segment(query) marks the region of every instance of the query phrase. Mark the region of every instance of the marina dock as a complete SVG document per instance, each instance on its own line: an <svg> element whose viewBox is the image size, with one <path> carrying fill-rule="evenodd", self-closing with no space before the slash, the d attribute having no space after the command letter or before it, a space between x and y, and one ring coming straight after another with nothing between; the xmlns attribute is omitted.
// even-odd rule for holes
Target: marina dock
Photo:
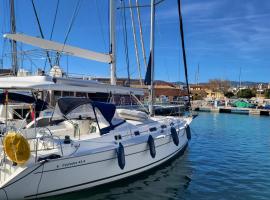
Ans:
<svg viewBox="0 0 270 200"><path fill-rule="evenodd" d="M198 107L193 107L192 110L197 111L204 112L208 112L225 113L236 114L253 115L266 116L270 116L270 110L262 109L245 108L229 107L215 107L202 106Z"/></svg>

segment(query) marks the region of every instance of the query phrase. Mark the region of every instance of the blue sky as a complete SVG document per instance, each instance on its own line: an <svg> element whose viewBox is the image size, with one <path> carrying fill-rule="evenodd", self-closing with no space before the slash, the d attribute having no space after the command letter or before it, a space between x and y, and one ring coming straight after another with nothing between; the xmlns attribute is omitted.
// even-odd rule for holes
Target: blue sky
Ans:
<svg viewBox="0 0 270 200"><path fill-rule="evenodd" d="M199 81L203 82L215 78L234 80L238 80L240 68L242 68L242 80L269 82L270 64L270 0L182 0L185 37L190 82L194 82L197 65L200 64ZM184 74L181 54L177 8L177 0L166 0L158 5L156 16L156 57L155 61L156 65L155 77L162 80L175 81L184 80ZM81 0L79 11L67 41L68 44L100 52L108 52L108 0ZM79 74L86 74L98 77L109 77L109 65L79 58L63 56L61 62L61 67L70 73ZM17 31L23 33L34 36L40 36L30 0L15 0L16 6ZM52 39L59 42L63 42L75 7L79 0L60 0L59 10ZM45 37L49 38L52 27L56 4L56 0L35 0L36 5ZM124 50L121 11L117 9L117 77L127 77L127 72ZM126 9L131 78L138 78L138 71L135 56L129 9ZM45 63L44 59L39 59L45 55L39 51L33 55L24 56L24 62L20 64L25 68L34 70L38 67L43 68ZM141 12L146 53L149 55L150 8L142 8ZM0 7L1 19L0 23L1 33L9 32L8 21L8 0L2 0ZM0 55L4 55L4 66L10 66L9 60L6 55L10 51L8 40L0 39ZM29 50L35 48L19 43L19 49ZM143 75L145 72L141 51L139 51ZM136 14L135 21L137 32L137 37L140 38ZM147 4L151 0L141 0L140 3ZM28 61L30 56L33 62ZM120 1L116 1L119 7ZM138 44L140 49L139 39Z"/></svg>

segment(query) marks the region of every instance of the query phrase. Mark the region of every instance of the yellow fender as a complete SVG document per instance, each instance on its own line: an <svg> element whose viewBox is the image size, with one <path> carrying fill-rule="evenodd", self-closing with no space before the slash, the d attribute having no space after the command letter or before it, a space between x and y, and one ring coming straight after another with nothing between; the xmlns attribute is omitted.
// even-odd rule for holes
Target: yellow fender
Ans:
<svg viewBox="0 0 270 200"><path fill-rule="evenodd" d="M19 164L23 164L27 162L30 157L30 148L29 144L25 138L20 134L15 132L10 132L5 136L4 141L4 149L7 155L10 160Z"/></svg>

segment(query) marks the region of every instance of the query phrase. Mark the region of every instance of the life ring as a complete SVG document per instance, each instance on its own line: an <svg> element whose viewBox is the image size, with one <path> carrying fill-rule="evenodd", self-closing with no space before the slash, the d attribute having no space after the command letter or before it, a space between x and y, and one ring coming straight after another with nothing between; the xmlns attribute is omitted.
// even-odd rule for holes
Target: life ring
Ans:
<svg viewBox="0 0 270 200"><path fill-rule="evenodd" d="M14 162L18 164L23 164L27 162L30 157L30 148L29 144L25 138L20 134L15 132L8 132L4 139L4 149L9 159Z"/></svg>
<svg viewBox="0 0 270 200"><path fill-rule="evenodd" d="M171 135L174 143L177 147L179 144L179 138L176 130L175 127L171 127Z"/></svg>
<svg viewBox="0 0 270 200"><path fill-rule="evenodd" d="M186 131L187 139L190 140L191 138L191 133L190 126L188 124L186 127Z"/></svg>
<svg viewBox="0 0 270 200"><path fill-rule="evenodd" d="M154 158L155 158L156 154L155 143L152 135L149 135L147 143L148 143L149 148L151 157Z"/></svg>
<svg viewBox="0 0 270 200"><path fill-rule="evenodd" d="M119 167L123 170L125 166L125 158L124 147L121 142L120 144L119 142L119 145L117 149L117 153L118 163Z"/></svg>

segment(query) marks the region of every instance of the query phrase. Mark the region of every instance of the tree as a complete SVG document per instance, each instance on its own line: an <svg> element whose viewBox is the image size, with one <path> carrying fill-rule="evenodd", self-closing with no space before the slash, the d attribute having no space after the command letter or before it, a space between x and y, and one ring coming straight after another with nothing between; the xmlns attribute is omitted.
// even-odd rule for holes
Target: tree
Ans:
<svg viewBox="0 0 270 200"><path fill-rule="evenodd" d="M230 82L227 80L214 79L210 79L208 84L209 88L213 91L218 91L227 92L230 86Z"/></svg>
<svg viewBox="0 0 270 200"><path fill-rule="evenodd" d="M256 96L256 93L250 89L243 89L239 91L238 90L237 97L242 98L248 98L248 99Z"/></svg>
<svg viewBox="0 0 270 200"><path fill-rule="evenodd" d="M225 92L224 96L227 96L225 97L230 98L234 96L234 93L232 92Z"/></svg>
<svg viewBox="0 0 270 200"><path fill-rule="evenodd" d="M192 100L203 100L203 99L202 95L196 93L192 96Z"/></svg>
<svg viewBox="0 0 270 200"><path fill-rule="evenodd" d="M270 99L270 89L266 89L264 93L264 97L268 99Z"/></svg>

